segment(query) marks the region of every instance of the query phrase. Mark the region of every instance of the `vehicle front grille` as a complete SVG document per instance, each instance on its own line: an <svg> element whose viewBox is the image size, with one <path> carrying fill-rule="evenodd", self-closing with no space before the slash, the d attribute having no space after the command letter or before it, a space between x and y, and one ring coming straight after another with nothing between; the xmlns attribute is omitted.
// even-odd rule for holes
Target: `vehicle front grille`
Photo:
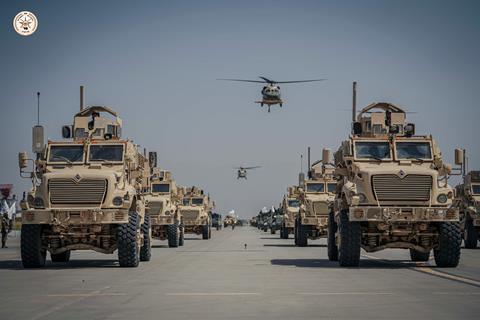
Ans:
<svg viewBox="0 0 480 320"><path fill-rule="evenodd" d="M162 202L152 201L154 202L149 202L148 207L148 213L151 215L157 215L161 213L163 209L163 202Z"/></svg>
<svg viewBox="0 0 480 320"><path fill-rule="evenodd" d="M325 202L321 201L317 202L315 202L314 201L313 206L315 213L315 215L325 215L329 213L328 206L329 205Z"/></svg>
<svg viewBox="0 0 480 320"><path fill-rule="evenodd" d="M107 188L107 180L103 179L83 179L77 182L72 179L63 178L61 179L51 179L48 184L50 200L51 205L86 206L98 206L102 204L104 199Z"/></svg>
<svg viewBox="0 0 480 320"><path fill-rule="evenodd" d="M430 194L432 186L432 177L428 175L406 175L403 179L393 174L382 174L372 176L372 182L373 190L378 201L430 201Z"/></svg>
<svg viewBox="0 0 480 320"><path fill-rule="evenodd" d="M199 214L199 211L193 210L181 210L181 214L184 219L197 219Z"/></svg>

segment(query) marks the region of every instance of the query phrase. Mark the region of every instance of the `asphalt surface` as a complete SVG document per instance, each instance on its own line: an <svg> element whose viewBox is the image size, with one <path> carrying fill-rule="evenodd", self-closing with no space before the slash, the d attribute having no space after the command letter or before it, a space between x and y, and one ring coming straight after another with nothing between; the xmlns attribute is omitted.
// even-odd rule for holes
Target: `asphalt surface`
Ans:
<svg viewBox="0 0 480 320"><path fill-rule="evenodd" d="M9 249L0 249L0 319L231 319L420 319L477 319L480 312L480 250L463 250L460 266L454 269L436 269L433 262L418 264L410 262L407 250L389 250L373 254L364 254L359 268L342 268L327 259L325 240L313 241L305 248L294 247L292 239L286 240L250 227L237 227L234 231L228 229L212 232L212 240L203 240L189 234L184 247L173 249L166 247L165 242L155 241L151 261L142 263L139 268L127 269L118 267L115 255L105 255L88 251L73 252L71 261L66 264L49 262L44 269L25 270L21 267L18 236L9 238Z"/></svg>

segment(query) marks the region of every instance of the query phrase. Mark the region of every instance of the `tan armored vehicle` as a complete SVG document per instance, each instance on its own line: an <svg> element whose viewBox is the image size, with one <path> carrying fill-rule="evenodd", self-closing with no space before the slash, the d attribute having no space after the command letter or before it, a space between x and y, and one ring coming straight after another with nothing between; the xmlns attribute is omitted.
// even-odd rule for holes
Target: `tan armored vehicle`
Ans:
<svg viewBox="0 0 480 320"><path fill-rule="evenodd" d="M463 178L463 183L457 186L456 187L456 197L454 201L454 207L459 208L460 212L461 224L462 231L466 249L472 249L477 248L480 232L480 171L469 171ZM456 159L461 159L461 157L456 157ZM456 164L463 164L463 160L462 162Z"/></svg>
<svg viewBox="0 0 480 320"><path fill-rule="evenodd" d="M203 239L211 239L211 214L210 210L212 205L208 196L204 194L204 192L196 187L193 186L189 188L183 188L181 203L178 207L178 209L183 220L184 232L186 234L195 234L200 235L201 233Z"/></svg>
<svg viewBox="0 0 480 320"><path fill-rule="evenodd" d="M46 259L46 251L50 252L52 262L69 262L71 250L94 250L98 252L110 254L117 250L119 263L123 267L136 267L140 261L150 261L150 225L145 216L145 206L141 191L148 183L148 162L132 141L121 139L120 135L122 122L115 112L106 107L93 106L85 109L75 115L73 126L64 126L63 133L64 141L49 141L45 146L43 140L43 127L35 126L33 132L33 150L36 154L36 160L29 160L26 152L19 153L20 176L32 179L33 187L22 205L21 255L24 268L43 267ZM25 172L29 162L33 162L33 172Z"/></svg>
<svg viewBox="0 0 480 320"><path fill-rule="evenodd" d="M334 169L333 165L330 163L331 153L330 149L323 149L323 156L322 160L316 162L310 166L310 149L309 147L308 158L309 165L308 178L300 185L298 199L299 197L300 205L295 222L295 244L300 247L307 246L309 239L314 240L327 236L328 218L329 211L334 199L334 190L336 186L336 182L333 177Z"/></svg>
<svg viewBox="0 0 480 320"><path fill-rule="evenodd" d="M360 258L360 247L369 253L389 248L409 248L412 261L428 261L431 249L438 267L455 267L459 263L461 238L458 209L450 208L454 194L453 190L448 184L448 177L453 168L443 162L439 147L431 135L423 136L415 135L415 126L406 122L406 112L399 107L389 103L373 103L362 109L356 118L355 98L356 92L354 82L353 117L352 134L340 147L335 154L336 173L338 180L334 209L329 218L328 254L330 260L338 260L341 266L358 266Z"/></svg>
<svg viewBox="0 0 480 320"><path fill-rule="evenodd" d="M289 234L294 234L295 226L295 219L299 212L300 203L299 196L299 186L292 186L287 188L287 193L284 197L282 202L281 209L283 216L282 225L280 229L280 238L284 239L288 239Z"/></svg>
<svg viewBox="0 0 480 320"><path fill-rule="evenodd" d="M230 214L227 214L224 219L224 228L228 227L228 226L232 227L236 225L237 224L237 220L236 217Z"/></svg>
<svg viewBox="0 0 480 320"><path fill-rule="evenodd" d="M146 212L150 219L152 233L152 237L159 240L168 240L169 247L176 247L184 245L184 231L180 214L177 208L179 201L179 197L176 184L173 179L170 171L162 170L155 165L152 169L150 181L150 187L148 191L145 195L146 205ZM156 154L151 152L149 157L155 162Z"/></svg>

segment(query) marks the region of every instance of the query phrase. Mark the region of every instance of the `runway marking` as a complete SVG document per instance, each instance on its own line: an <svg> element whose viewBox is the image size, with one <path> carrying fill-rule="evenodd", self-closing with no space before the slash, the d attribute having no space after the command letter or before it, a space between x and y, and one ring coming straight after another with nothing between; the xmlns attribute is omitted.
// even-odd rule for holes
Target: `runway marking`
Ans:
<svg viewBox="0 0 480 320"><path fill-rule="evenodd" d="M431 294L438 295L454 295L465 296L480 295L480 292L434 292Z"/></svg>
<svg viewBox="0 0 480 320"><path fill-rule="evenodd" d="M244 296L253 295L262 295L259 293L255 293L257 292L252 293L238 292L209 292L211 293L203 292L198 292L194 293L165 293L166 296L239 296L246 295Z"/></svg>
<svg viewBox="0 0 480 320"><path fill-rule="evenodd" d="M388 292L300 292L294 294L299 295L310 295L315 296L334 295L394 295L394 293Z"/></svg>
<svg viewBox="0 0 480 320"><path fill-rule="evenodd" d="M445 279L455 281L462 283L471 285L476 287L480 287L480 281L475 280L460 276L436 270L433 269L424 263L420 262L416 262L416 267L406 267L409 269L417 271L423 273L439 277ZM365 258L378 261L382 263L389 264L389 261L380 258L365 254L362 254ZM395 261L395 263L406 264L405 262L401 262Z"/></svg>
<svg viewBox="0 0 480 320"><path fill-rule="evenodd" d="M48 294L45 296L52 297L92 297L111 296L125 296L128 294L124 293L99 293L93 292L95 293L85 293L57 294Z"/></svg>

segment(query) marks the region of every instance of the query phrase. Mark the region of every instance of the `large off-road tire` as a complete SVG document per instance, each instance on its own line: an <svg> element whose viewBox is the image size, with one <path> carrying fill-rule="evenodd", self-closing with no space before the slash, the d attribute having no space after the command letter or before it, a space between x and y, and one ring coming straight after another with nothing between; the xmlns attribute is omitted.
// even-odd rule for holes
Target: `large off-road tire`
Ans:
<svg viewBox="0 0 480 320"><path fill-rule="evenodd" d="M202 239L207 240L209 239L209 228L208 224L206 224L202 226Z"/></svg>
<svg viewBox="0 0 480 320"><path fill-rule="evenodd" d="M424 262L428 261L430 256L430 252L425 253L423 252L418 251L414 249L409 249L410 251L410 255L411 261L418 262Z"/></svg>
<svg viewBox="0 0 480 320"><path fill-rule="evenodd" d="M283 230L283 239L289 239L289 231L287 227L286 226Z"/></svg>
<svg viewBox="0 0 480 320"><path fill-rule="evenodd" d="M276 230L272 228L271 227L270 233L272 234L276 234Z"/></svg>
<svg viewBox="0 0 480 320"><path fill-rule="evenodd" d="M308 227L304 225L303 226L299 220L298 225L297 244L297 246L302 247L306 247L308 244Z"/></svg>
<svg viewBox="0 0 480 320"><path fill-rule="evenodd" d="M167 228L168 246L171 248L175 248L179 246L179 229L177 224L176 223L174 224L168 225Z"/></svg>
<svg viewBox="0 0 480 320"><path fill-rule="evenodd" d="M473 220L467 218L465 222L465 231L464 240L465 248L469 249L473 249L477 248L478 240L478 233L474 225L473 224Z"/></svg>
<svg viewBox="0 0 480 320"><path fill-rule="evenodd" d="M348 216L348 210L342 210L340 213L340 222L338 228L340 239L340 245L338 249L338 259L340 266L347 267L355 267L359 265L360 260L361 238L361 230L359 222L350 222Z"/></svg>
<svg viewBox="0 0 480 320"><path fill-rule="evenodd" d="M210 224L208 227L208 239L212 238L211 237L212 232L212 228Z"/></svg>
<svg viewBox="0 0 480 320"><path fill-rule="evenodd" d="M295 221L294 234L294 241L295 245L298 245L298 225L297 221Z"/></svg>
<svg viewBox="0 0 480 320"><path fill-rule="evenodd" d="M458 264L460 259L461 241L462 241L460 227L458 223L450 222L443 222L438 225L439 236L439 240L438 247L434 249L434 256L437 267L456 267Z"/></svg>
<svg viewBox="0 0 480 320"><path fill-rule="evenodd" d="M141 229L143 236L143 244L140 250L140 261L150 261L151 257L151 224L149 215L146 215L144 219L144 223L142 224Z"/></svg>
<svg viewBox="0 0 480 320"><path fill-rule="evenodd" d="M183 246L184 244L184 228L183 224L180 224L179 230L180 230L179 242L178 244L179 246Z"/></svg>
<svg viewBox="0 0 480 320"><path fill-rule="evenodd" d="M52 263L53 262L67 262L70 260L71 252L72 251L68 250L67 251L57 254L50 254Z"/></svg>
<svg viewBox="0 0 480 320"><path fill-rule="evenodd" d="M42 248L42 225L37 225L23 224L21 230L21 253L22 263L24 268L37 268L44 267L46 258L46 250Z"/></svg>
<svg viewBox="0 0 480 320"><path fill-rule="evenodd" d="M218 232L221 228L221 226L219 225L218 226L217 224L216 229Z"/></svg>
<svg viewBox="0 0 480 320"><path fill-rule="evenodd" d="M338 248L336 242L336 233L338 229L337 225L334 218L334 212L329 212L328 223L327 244L327 248L329 261L338 261Z"/></svg>
<svg viewBox="0 0 480 320"><path fill-rule="evenodd" d="M137 234L140 230L139 225L139 218L136 212L129 212L129 222L126 224L121 224L117 229L117 235L118 257L119 263L121 267L137 267L139 263L139 253L140 249L137 243Z"/></svg>

